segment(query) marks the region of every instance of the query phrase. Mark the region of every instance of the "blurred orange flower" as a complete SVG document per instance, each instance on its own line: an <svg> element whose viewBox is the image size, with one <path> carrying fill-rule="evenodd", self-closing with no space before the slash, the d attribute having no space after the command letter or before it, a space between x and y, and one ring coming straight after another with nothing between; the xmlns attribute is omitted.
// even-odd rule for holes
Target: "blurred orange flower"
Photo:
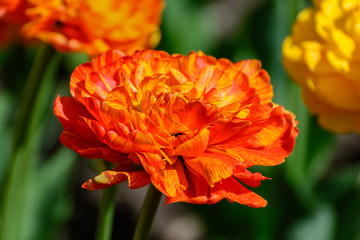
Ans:
<svg viewBox="0 0 360 240"><path fill-rule="evenodd" d="M5 14L9 12L13 12L17 7L20 1L21 0L0 0L0 17L4 16Z"/></svg>
<svg viewBox="0 0 360 240"><path fill-rule="evenodd" d="M305 9L299 14L295 23L293 26L291 35L286 38L283 44L283 59L284 65L290 76L301 86L304 100L312 113L319 116L319 123L324 127L336 133L346 133L354 131L360 133L360 70L359 66L360 62L360 1L356 0L314 0L314 7L310 7Z"/></svg>
<svg viewBox="0 0 360 240"><path fill-rule="evenodd" d="M26 15L25 16L25 11L28 3L24 0L0 0L0 47L4 47L8 45L11 41L20 39L19 30L22 25L25 24L28 19Z"/></svg>
<svg viewBox="0 0 360 240"><path fill-rule="evenodd" d="M106 171L82 184L84 188L93 190L108 187L128 179L130 188L139 188L151 183L166 196L166 204L181 201L199 204L214 204L223 198L253 207L264 207L268 203L262 197L244 187L243 183L252 187L259 186L261 180L268 179L259 173L251 173L248 168L255 165L268 166L278 165L292 152L298 131L294 115L271 102L273 94L269 76L258 60L249 60L233 63L226 59L216 59L201 52L193 52L186 56L177 54L169 55L164 51L144 50L128 56L118 51L110 51L101 54L91 62L80 65L73 72L70 83L70 90L73 97L57 97L54 103L54 112L64 128L59 140L65 145L86 158L102 158L117 165L113 170Z"/></svg>
<svg viewBox="0 0 360 240"><path fill-rule="evenodd" d="M144 49L153 47L157 45L160 39L159 26L164 5L163 0L140 0L136 1L130 0L104 0L100 1L92 0L28 0L33 6L26 11L32 20L24 26L23 32L27 38L36 38L53 45L57 50L67 52L80 51L84 51L91 55L110 49L117 49L129 53L139 49Z"/></svg>

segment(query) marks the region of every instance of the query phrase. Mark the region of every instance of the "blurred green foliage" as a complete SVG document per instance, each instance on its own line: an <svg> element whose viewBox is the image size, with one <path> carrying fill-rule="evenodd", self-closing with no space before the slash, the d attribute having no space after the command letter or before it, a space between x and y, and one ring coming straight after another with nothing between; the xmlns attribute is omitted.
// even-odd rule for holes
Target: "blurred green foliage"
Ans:
<svg viewBox="0 0 360 240"><path fill-rule="evenodd" d="M273 239L306 240L360 239L360 155L354 155L351 161L341 163L334 161L336 152L340 152L337 137L319 127L315 117L309 116L307 109L302 103L300 91L297 86L288 79L281 62L281 44L286 35L290 33L292 23L300 10L311 3L303 0L260 0L256 1L240 0L167 0L162 25L162 40L158 48L173 53L187 54L192 50L199 50L219 58L224 57L236 61L249 58L259 58L271 77L274 88L274 102L279 103L295 113L299 122L300 135L297 139L294 152L282 166L253 168L252 171L260 171L273 179L264 182L254 191L269 201L268 206L259 210L224 201L212 206L183 204L186 208L200 216L206 228L204 240L246 239L262 240ZM19 239L61 239L63 227L75 216L74 191L78 191L81 186L72 186L77 162L79 161L73 152L59 145L58 139L62 128L52 113L52 103L56 95L69 95L68 84L70 75L74 67L88 60L84 54L59 55L54 56L44 77L50 79L39 91L35 111L28 119L32 122L31 133L32 137L17 154L18 158L34 159L27 175L16 183L26 182L25 199L17 199L9 210L15 215L22 209L26 210L20 224L16 217L0 220L13 228L7 230L6 240ZM0 53L0 180L1 198L7 181L5 177L10 166L9 159L16 109L25 80L34 59L36 50L14 46Z"/></svg>

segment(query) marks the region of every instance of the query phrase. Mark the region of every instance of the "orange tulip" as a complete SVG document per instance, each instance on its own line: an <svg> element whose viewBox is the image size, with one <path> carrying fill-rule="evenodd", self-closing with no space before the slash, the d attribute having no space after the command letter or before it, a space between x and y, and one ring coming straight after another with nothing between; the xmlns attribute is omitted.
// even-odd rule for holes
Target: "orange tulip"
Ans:
<svg viewBox="0 0 360 240"><path fill-rule="evenodd" d="M65 145L86 158L102 158L117 165L114 169L104 172L83 184L84 188L93 190L107 187L128 180L130 188L139 188L151 183L166 196L166 204L181 201L198 204L214 204L223 198L253 207L264 207L268 203L263 198L246 188L243 184L253 187L259 186L261 180L268 179L259 173L251 173L248 168L255 165L268 166L278 165L292 152L298 131L294 115L271 102L273 94L269 76L258 60L249 60L233 63L226 59L216 59L201 52L193 52L186 56L177 54L169 55L164 51L144 50L128 56L118 51L109 51L101 54L91 62L80 65L73 72L70 82L70 90L73 97L57 97L54 103L54 112L64 128L59 140Z"/></svg>
<svg viewBox="0 0 360 240"><path fill-rule="evenodd" d="M128 52L132 52L138 49L150 48L156 46L160 39L158 27L160 23L161 15L164 5L163 0L119 0L121 1L109 0L96 1L92 0L67 0L63 1L53 0L29 0L33 5L27 12L31 20L23 29L23 33L29 38L35 38L51 44L58 50L65 52L84 51L91 55L110 49L116 49Z"/></svg>

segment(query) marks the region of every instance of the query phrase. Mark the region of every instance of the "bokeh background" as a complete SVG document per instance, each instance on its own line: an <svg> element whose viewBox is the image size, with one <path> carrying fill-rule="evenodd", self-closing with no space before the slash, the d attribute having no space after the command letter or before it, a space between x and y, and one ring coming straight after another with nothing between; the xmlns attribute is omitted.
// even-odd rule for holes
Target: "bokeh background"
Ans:
<svg viewBox="0 0 360 240"><path fill-rule="evenodd" d="M151 239L167 240L208 239L212 240L243 239L265 240L271 239L306 240L360 239L360 136L355 134L337 136L324 130L318 126L316 117L310 116L301 99L300 90L288 77L282 65L281 56L282 41L289 33L298 12L305 7L312 5L311 1L293 0L167 0L161 27L162 39L157 48L172 53L188 54L192 50L200 50L209 55L234 61L252 58L261 60L264 68L269 72L274 89L274 102L283 105L298 116L300 133L293 153L281 166L256 168L272 180L265 181L254 191L269 201L266 208L256 209L223 201L215 205L193 205L185 203L177 203L165 206L162 200L155 220ZM44 76L53 79L39 89L38 106L33 115L29 116L32 137L18 156L25 158L36 158L35 165L23 166L25 170L22 181L28 184L26 199L19 199L18 203L26 213L21 221L9 218L4 221L12 221L13 231L20 231L24 240L60 239L94 239L100 192L81 189L81 183L95 175L90 166L96 160L85 160L59 144L58 140L62 127L49 108L57 95L69 95L69 77L75 66L88 61L86 54L57 54ZM0 197L6 180L6 173L10 164L8 160L17 106L23 87L36 53L36 47L26 47L19 45L13 45L0 51ZM130 190L125 182L118 186L117 204L112 239L131 239L146 189Z"/></svg>

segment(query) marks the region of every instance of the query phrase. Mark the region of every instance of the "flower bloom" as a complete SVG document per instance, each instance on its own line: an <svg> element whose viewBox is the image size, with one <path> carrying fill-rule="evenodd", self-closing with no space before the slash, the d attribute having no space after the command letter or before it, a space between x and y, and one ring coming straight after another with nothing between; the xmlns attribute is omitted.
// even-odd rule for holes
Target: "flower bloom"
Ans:
<svg viewBox="0 0 360 240"><path fill-rule="evenodd" d="M289 74L302 88L303 97L311 112L319 116L319 123L324 127L337 133L360 132L360 54L360 2L355 0L314 0L314 7L307 8L299 14L293 27L291 35L286 38L283 44L283 63Z"/></svg>
<svg viewBox="0 0 360 240"><path fill-rule="evenodd" d="M100 1L92 0L66 0L62 1L54 0L29 0L32 5L27 12L31 20L22 30L26 37L39 39L45 42L52 44L57 50L66 52L83 51L91 55L110 49L117 49L126 52L131 52L138 49L142 49L154 47L159 42L160 36L158 27L160 23L161 15L164 5L163 0L104 0Z"/></svg>
<svg viewBox="0 0 360 240"><path fill-rule="evenodd" d="M73 97L57 97L54 103L54 112L64 128L59 140L65 145L86 158L102 158L117 165L113 170L106 171L82 184L84 188L93 190L107 187L128 180L130 188L139 188L151 183L166 196L166 204L181 201L199 204L214 204L223 198L253 207L266 207L267 201L243 186L258 187L261 180L268 179L259 173L253 173L246 169L254 165L269 166L278 165L292 152L295 138L298 132L294 115L271 102L273 94L268 74L257 60L249 60L233 63L226 59L216 59L201 52L192 52L187 56L176 54L170 55L163 51L143 50L128 56L118 51L109 51L101 54L90 62L78 66L71 75L70 90Z"/></svg>

